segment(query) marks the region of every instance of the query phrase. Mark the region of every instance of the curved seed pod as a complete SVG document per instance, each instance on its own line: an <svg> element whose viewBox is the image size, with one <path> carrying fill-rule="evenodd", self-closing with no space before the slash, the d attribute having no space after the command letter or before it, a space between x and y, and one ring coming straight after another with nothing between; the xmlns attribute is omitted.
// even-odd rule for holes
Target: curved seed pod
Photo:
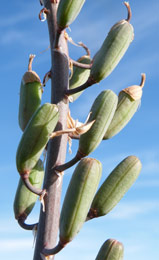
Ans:
<svg viewBox="0 0 159 260"><path fill-rule="evenodd" d="M90 111L90 116L88 122L95 120L94 124L92 126L89 131L88 131L84 134L80 136L79 144L79 148L78 151L83 157L89 154L94 151L101 141L114 115L116 108L118 99L116 94L112 91L110 90L106 90L101 92L95 100Z"/></svg>
<svg viewBox="0 0 159 260"><path fill-rule="evenodd" d="M80 230L85 221L91 204L95 193L97 189L101 175L102 167L101 163L98 160L90 158L85 158L80 161L75 170L71 179L64 201L61 213L60 220L60 242L64 245L71 241L74 237Z"/></svg>
<svg viewBox="0 0 159 260"><path fill-rule="evenodd" d="M114 239L109 239L105 241L105 242L100 249L100 250L95 260L123 260L124 250L123 244L120 242Z"/></svg>
<svg viewBox="0 0 159 260"><path fill-rule="evenodd" d="M30 55L29 60L28 71L24 74L21 82L20 93L19 113L19 123L20 127L24 132L25 127L35 111L40 107L42 94L42 87L40 79L36 72L32 71L32 62L35 56L34 55Z"/></svg>
<svg viewBox="0 0 159 260"><path fill-rule="evenodd" d="M90 219L95 217L99 217L105 215L112 210L121 199L135 181L137 178L141 170L142 165L141 164L140 160L135 156L129 156L123 160L111 173L99 189L92 203L90 212L88 214Z"/></svg>
<svg viewBox="0 0 159 260"><path fill-rule="evenodd" d="M32 210L37 200L37 195L36 195L27 189L23 182L21 178L20 178L17 190L14 201L14 210L15 218L18 219L26 219ZM30 173L29 179L33 186L34 186L37 188L41 188L43 180L44 174L44 169L43 164L41 160L39 160L35 167L34 167Z"/></svg>
<svg viewBox="0 0 159 260"><path fill-rule="evenodd" d="M49 139L50 135L54 129L57 123L58 119L58 110L57 105L53 104L46 103L42 106L36 111L31 119L28 124L23 134L18 147L16 157L16 161L17 169L21 176L22 175L29 174L32 169L36 164L40 157L42 152L46 145Z"/></svg>
<svg viewBox="0 0 159 260"><path fill-rule="evenodd" d="M129 22L131 16L131 12L129 4L126 1L125 4L127 6L128 10L128 17L126 20L122 20L117 23L112 27L107 36L100 49L96 54L93 59L93 64L91 69L90 76L95 82L98 82L102 80L108 76L115 68L127 50L134 37L133 28L131 24Z"/></svg>
<svg viewBox="0 0 159 260"><path fill-rule="evenodd" d="M60 29L62 30L69 26L76 18L78 15L85 1L86 0L61 0L58 7L57 14L57 23Z"/></svg>
<svg viewBox="0 0 159 260"><path fill-rule="evenodd" d="M121 91L119 94L117 109L116 110L113 118L105 134L103 139L108 139L114 136L122 130L127 124L131 119L137 110L140 105L141 101L142 93L142 87L144 86L145 78L145 74L142 74L142 78L141 83L139 86L135 85L127 88Z"/></svg>
<svg viewBox="0 0 159 260"><path fill-rule="evenodd" d="M73 74L69 82L69 89L73 89L78 87L79 86L84 84L88 79L90 74L90 70L88 69L84 69L74 66L73 67ZM86 55L84 56L82 56L79 60L78 58L78 62L86 64L90 64L91 63L91 59L90 56ZM82 91L80 92L79 92L70 96L72 102L74 101L81 95L83 91Z"/></svg>

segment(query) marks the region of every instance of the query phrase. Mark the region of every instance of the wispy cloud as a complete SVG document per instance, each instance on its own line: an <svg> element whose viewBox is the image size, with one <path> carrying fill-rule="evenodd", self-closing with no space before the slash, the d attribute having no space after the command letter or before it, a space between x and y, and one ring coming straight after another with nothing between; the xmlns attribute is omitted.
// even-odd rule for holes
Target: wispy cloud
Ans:
<svg viewBox="0 0 159 260"><path fill-rule="evenodd" d="M154 179L156 178L152 179L146 179L145 181L145 179L141 181L140 179L136 184L136 187L143 188L159 188L159 179Z"/></svg>
<svg viewBox="0 0 159 260"><path fill-rule="evenodd" d="M7 27L14 26L24 21L28 21L27 20L34 17L33 13L29 11L25 11L27 12L18 12L13 15L3 18L2 16L0 26L2 28Z"/></svg>
<svg viewBox="0 0 159 260"><path fill-rule="evenodd" d="M151 33L150 26L151 28L155 26L156 26L156 29L159 21L159 18L157 14L156 13L156 1L155 1L151 4L151 8L150 5L145 5L143 6L142 4L142 11L139 7L136 11L135 15L135 19L133 20L133 24L138 35L139 38L139 35L142 39L143 38L150 33ZM151 19L148 18L151 16Z"/></svg>
<svg viewBox="0 0 159 260"><path fill-rule="evenodd" d="M151 212L152 215L154 211L155 212L158 212L159 210L159 201L151 200L153 201L146 201L142 200L144 201L135 201L127 203L125 202L120 202L113 211L109 213L107 217L111 219L135 219L135 218L143 215L148 214Z"/></svg>
<svg viewBox="0 0 159 260"><path fill-rule="evenodd" d="M0 236L4 231L5 235L6 233L11 235L11 234L15 233L20 235L20 234L22 230L15 219L13 215L12 218L9 214L8 216L4 216L2 217L1 215L0 221L1 225L0 226ZM38 213L37 215L33 213L31 216L29 216L26 222L26 223L30 224L37 223L38 219Z"/></svg>
<svg viewBox="0 0 159 260"><path fill-rule="evenodd" d="M140 152L138 153L142 161L143 165L143 174L147 174L152 176L151 177L157 173L159 173L159 167L158 156L159 152L157 148L157 150L154 148L150 148L152 149L146 150L146 149L142 151L138 151Z"/></svg>
<svg viewBox="0 0 159 260"><path fill-rule="evenodd" d="M15 238L13 239L4 239L0 240L1 250L1 252L6 251L13 251L11 252L18 251L22 251L32 248L33 244L33 240L28 238L29 239Z"/></svg>
<svg viewBox="0 0 159 260"><path fill-rule="evenodd" d="M142 173L145 175L150 174L151 176L151 177L157 173L159 173L159 165L158 158L159 150L154 148L152 148L147 150L146 149L142 150L132 151L127 150L127 151L119 153L120 154L113 154L115 155L105 157L105 154L101 154L100 157L102 161L103 159L105 167L103 168L106 168L108 172L108 170L113 170L114 166L121 162L121 161L129 155L133 154L137 154L138 156L141 160L143 166L142 169Z"/></svg>
<svg viewBox="0 0 159 260"><path fill-rule="evenodd" d="M25 35L22 31L18 30L13 29L15 30L10 30L5 32L2 37L0 43L5 45L6 44L10 43L8 44L10 44L14 42L15 43L23 40L24 39L24 35Z"/></svg>
<svg viewBox="0 0 159 260"><path fill-rule="evenodd" d="M1 19L0 28L13 27L16 25L18 25L25 21L26 21L35 17L35 10L38 10L38 3L37 6L34 2L28 3L30 2L25 2L25 4L21 3L18 3L18 5L16 9L16 4L13 10L13 12L9 13L10 14L6 13L5 12L5 16L1 15Z"/></svg>
<svg viewBox="0 0 159 260"><path fill-rule="evenodd" d="M19 47L21 47L21 45L26 46L31 46L33 50L35 47L36 49L40 47L45 49L47 48L49 44L48 37L46 37L40 38L42 37L38 34L34 34L36 33L33 31L24 30L18 29L7 29L3 34L0 41L0 44L5 45L7 44L8 45L12 46L16 44L18 44Z"/></svg>

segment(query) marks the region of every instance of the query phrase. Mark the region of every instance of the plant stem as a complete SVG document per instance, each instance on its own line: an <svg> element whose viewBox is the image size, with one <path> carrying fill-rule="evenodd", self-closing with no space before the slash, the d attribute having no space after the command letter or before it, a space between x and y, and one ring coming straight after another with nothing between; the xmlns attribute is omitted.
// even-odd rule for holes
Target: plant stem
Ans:
<svg viewBox="0 0 159 260"><path fill-rule="evenodd" d="M56 247L52 249L48 249L44 248L42 253L47 256L52 255L54 255L61 251L64 247L66 245L64 245L59 241Z"/></svg>
<svg viewBox="0 0 159 260"><path fill-rule="evenodd" d="M46 192L41 189L37 188L31 184L30 180L29 179L29 175L27 174L25 175L24 173L21 177L23 181L23 182L27 188L27 189L36 194L40 196L44 194L42 193Z"/></svg>
<svg viewBox="0 0 159 260"><path fill-rule="evenodd" d="M39 222L38 227L37 237L34 256L34 260L41 260L40 254L45 246L50 249L56 246L56 243L59 225L60 205L61 194L62 184L62 175L59 180L59 178L53 168L64 163L66 154L67 138L67 134L55 138L49 141L47 152L47 159L45 176L44 183L44 188L47 192L44 198L45 206L45 212L41 210ZM59 121L56 128L56 131L66 128L66 122L68 111L68 100L64 94L68 88L69 78L69 69L68 54L67 43L62 32L59 39L60 48L54 50L54 42L57 28L56 21L56 13L58 4L47 0L45 0L45 7L49 10L49 14L47 16L48 25L50 40L50 45L52 65L51 73L52 77L51 98L51 103L57 104L58 106L60 116Z"/></svg>
<svg viewBox="0 0 159 260"><path fill-rule="evenodd" d="M68 96L74 94L75 94L86 89L96 83L90 76L87 81L82 85L73 89L69 89L64 93Z"/></svg>
<svg viewBox="0 0 159 260"><path fill-rule="evenodd" d="M25 219L21 218L19 218L18 221L18 223L23 229L28 230L34 230L32 229L37 228L38 224L39 223L31 224L27 224L25 223Z"/></svg>
<svg viewBox="0 0 159 260"><path fill-rule="evenodd" d="M82 156L77 152L77 153L74 158L64 164L59 165L55 167L55 170L59 172L62 172L71 167L81 160Z"/></svg>
<svg viewBox="0 0 159 260"><path fill-rule="evenodd" d="M70 63L71 61L73 65L79 68L87 69L91 69L92 65L93 64L89 64L81 63L72 59L70 59Z"/></svg>

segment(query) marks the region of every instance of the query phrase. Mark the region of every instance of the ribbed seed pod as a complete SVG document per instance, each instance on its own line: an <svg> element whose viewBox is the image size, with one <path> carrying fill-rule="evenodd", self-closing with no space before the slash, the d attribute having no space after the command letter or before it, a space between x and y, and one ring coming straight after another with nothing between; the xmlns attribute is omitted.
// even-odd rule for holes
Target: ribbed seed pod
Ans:
<svg viewBox="0 0 159 260"><path fill-rule="evenodd" d="M100 249L100 250L95 260L123 260L124 252L124 248L122 243L114 239L109 239L105 241L105 242Z"/></svg>
<svg viewBox="0 0 159 260"><path fill-rule="evenodd" d="M36 111L26 127L19 144L17 151L16 158L17 171L21 174L19 175L28 174L36 164L40 157L42 152L46 145L48 141L50 136L56 125L58 120L58 114L59 116L57 105L53 104L46 103L42 106Z"/></svg>
<svg viewBox="0 0 159 260"><path fill-rule="evenodd" d="M142 78L141 83L139 86L135 85L127 88L123 90L119 93L117 109L116 110L113 118L105 134L103 139L108 139L114 136L122 130L127 124L131 119L137 110L140 105L141 101L142 93L142 87L144 86L145 78L145 74L142 74Z"/></svg>
<svg viewBox="0 0 159 260"><path fill-rule="evenodd" d="M101 163L98 160L90 158L85 158L80 161L75 170L72 177L68 188L65 197L61 213L60 220L60 242L65 245L67 243L71 241L80 230L85 221L91 204L99 183L101 177L102 167Z"/></svg>
<svg viewBox="0 0 159 260"><path fill-rule="evenodd" d="M89 131L88 131L84 134L80 136L79 144L79 148L78 150L81 155L85 156L89 154L94 151L101 141L114 115L117 106L117 102L118 100L117 96L113 91L109 90L106 90L101 92L95 100L90 111L91 112L90 117L88 122L95 120L94 124L92 126Z"/></svg>
<svg viewBox="0 0 159 260"><path fill-rule="evenodd" d="M140 160L135 156L129 156L123 160L111 173L99 189L96 194L91 206L91 211L90 209L89 216L90 218L95 217L99 217L105 215L112 210L121 199L135 181L137 178L141 170L142 165L141 164Z"/></svg>
<svg viewBox="0 0 159 260"><path fill-rule="evenodd" d="M20 92L19 112L19 125L23 132L24 131L25 127L35 111L40 107L42 94L42 89L41 82L39 77L35 71L32 71L32 63L34 56L35 55L30 55L29 59L29 63L28 70L23 76L21 83Z"/></svg>
<svg viewBox="0 0 159 260"><path fill-rule="evenodd" d="M37 200L37 197L39 197L27 189L23 182L20 178L16 194L14 201L14 210L15 218L18 219L23 218L21 219L26 219L32 210ZM43 180L44 174L44 169L43 164L41 160L39 160L35 167L34 167L30 173L29 179L33 186L37 188L41 188Z"/></svg>
<svg viewBox="0 0 159 260"><path fill-rule="evenodd" d="M88 69L84 69L74 66L73 67L73 74L69 82L69 89L73 89L79 87L79 86L84 84L87 80L88 79L90 74L90 70ZM91 62L91 60L90 56L86 55L84 57L83 55L80 59L76 60L81 63L88 64L92 63ZM70 96L71 100L72 102L76 100L82 93L84 91L81 91L77 93Z"/></svg>
<svg viewBox="0 0 159 260"><path fill-rule="evenodd" d="M58 7L57 14L57 23L60 29L63 29L67 27L75 20L79 13L85 1L86 0L61 0Z"/></svg>
<svg viewBox="0 0 159 260"><path fill-rule="evenodd" d="M93 60L93 64L91 69L90 76L95 82L99 82L108 76L115 68L127 50L134 37L133 28L131 24L129 22L131 14L130 6L126 1L125 4L127 6L128 10L128 17L126 20L122 20L114 25L109 32L108 35L103 43L101 47L94 57Z"/></svg>

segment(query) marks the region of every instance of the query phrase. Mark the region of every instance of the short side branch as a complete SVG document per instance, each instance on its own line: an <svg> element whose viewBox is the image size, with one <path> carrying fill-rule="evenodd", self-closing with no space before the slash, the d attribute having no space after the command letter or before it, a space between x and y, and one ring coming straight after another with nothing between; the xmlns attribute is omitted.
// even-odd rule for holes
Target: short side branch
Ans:
<svg viewBox="0 0 159 260"><path fill-rule="evenodd" d="M77 152L77 153L73 159L66 163L61 165L56 166L54 169L55 171L62 172L71 167L81 160L82 159L82 155L81 154Z"/></svg>
<svg viewBox="0 0 159 260"><path fill-rule="evenodd" d="M32 192L35 193L35 194L40 196L44 194L46 192L44 190L40 189L37 188L30 183L29 176L28 174L23 174L25 175L21 175L21 177L23 181L23 182L27 188L28 189Z"/></svg>
<svg viewBox="0 0 159 260"><path fill-rule="evenodd" d="M89 64L81 63L70 58L70 61L74 66L85 69L91 69L92 65L92 63Z"/></svg>
<svg viewBox="0 0 159 260"><path fill-rule="evenodd" d="M66 245L63 245L59 240L59 242L56 247L55 247L51 249L44 248L42 251L42 254L46 255L44 256L54 255L61 251L64 247Z"/></svg>
<svg viewBox="0 0 159 260"><path fill-rule="evenodd" d="M28 230L32 230L37 229L38 225L38 223L32 224L27 224L25 223L25 219L23 218L19 218L18 221L18 223L23 229Z"/></svg>
<svg viewBox="0 0 159 260"><path fill-rule="evenodd" d="M86 89L96 83L93 79L89 77L87 81L88 82L86 82L82 85L76 88L72 89L69 89L64 93L68 96L74 94L75 94Z"/></svg>

